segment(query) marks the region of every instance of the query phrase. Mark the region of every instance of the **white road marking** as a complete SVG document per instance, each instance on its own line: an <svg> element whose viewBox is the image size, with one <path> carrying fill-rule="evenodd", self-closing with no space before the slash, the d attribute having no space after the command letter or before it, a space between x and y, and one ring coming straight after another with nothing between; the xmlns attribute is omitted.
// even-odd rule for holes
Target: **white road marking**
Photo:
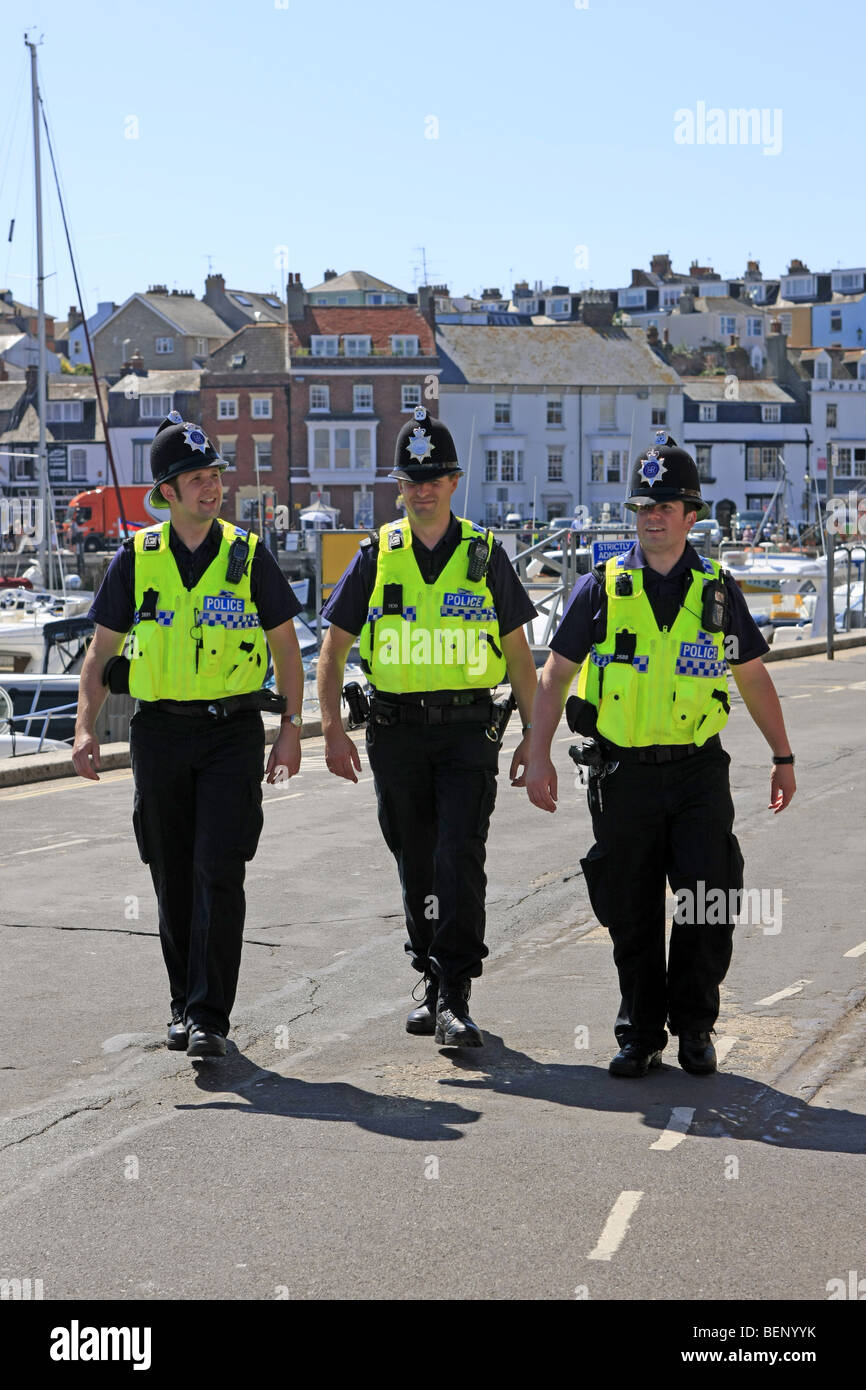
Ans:
<svg viewBox="0 0 866 1390"><path fill-rule="evenodd" d="M670 1151L683 1141L688 1131L695 1114L695 1108L683 1107L674 1107L671 1113L671 1117L665 1129L660 1135L657 1140L650 1145L651 1150Z"/></svg>
<svg viewBox="0 0 866 1390"><path fill-rule="evenodd" d="M294 793L284 794L273 796L267 796L263 797L263 804L270 804L274 802L291 799L295 799L304 795L303 791Z"/></svg>
<svg viewBox="0 0 866 1390"><path fill-rule="evenodd" d="M738 1041L736 1037L724 1035L716 1040L715 1047L717 1058L717 1062L721 1063L725 1060Z"/></svg>
<svg viewBox="0 0 866 1390"><path fill-rule="evenodd" d="M812 693L810 692L805 694L791 695L786 696L787 700L792 700L812 697Z"/></svg>
<svg viewBox="0 0 866 1390"><path fill-rule="evenodd" d="M854 947L844 953L844 957L854 958L866 953L866 942L864 942Z"/></svg>
<svg viewBox="0 0 866 1390"><path fill-rule="evenodd" d="M51 844L13 852L17 855L25 855L57 849L63 849L78 844L86 842L90 837L83 837L63 842L58 842Z"/></svg>
<svg viewBox="0 0 866 1390"><path fill-rule="evenodd" d="M623 1191L615 1202L594 1250L588 1254L587 1259L610 1261L617 1251L628 1231L631 1218L634 1214L643 1195L643 1191Z"/></svg>
<svg viewBox="0 0 866 1390"><path fill-rule="evenodd" d="M861 681L850 684L847 688L850 689L861 689L866 690L866 681Z"/></svg>
<svg viewBox="0 0 866 1390"><path fill-rule="evenodd" d="M813 982L810 980L801 979L789 986L769 996L763 998L755 1002L756 1005L769 1005L791 996L798 994L807 985Z"/></svg>

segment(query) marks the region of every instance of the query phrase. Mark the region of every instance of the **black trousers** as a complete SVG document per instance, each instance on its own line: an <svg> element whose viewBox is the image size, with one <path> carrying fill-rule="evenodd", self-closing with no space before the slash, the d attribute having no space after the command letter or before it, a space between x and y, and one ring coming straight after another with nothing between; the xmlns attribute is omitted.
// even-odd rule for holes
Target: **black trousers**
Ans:
<svg viewBox="0 0 866 1390"><path fill-rule="evenodd" d="M420 725L398 724L391 726L368 725L367 748L376 788L379 821L385 841L396 859L402 890L408 938L405 948L417 970L430 974L431 967L447 980L479 976L488 951L485 943L486 839L496 796L498 745L489 739L482 724Z"/></svg>
<svg viewBox="0 0 866 1390"><path fill-rule="evenodd" d="M729 755L719 745L679 761L655 765L624 762L601 783L602 807L591 782L589 799L595 842L582 864L592 906L600 922L610 930L622 999L614 1030L620 1045L633 1040L651 1050L663 1048L667 1041L666 1020L671 1033L712 1030L719 1013L719 986L730 964L737 895L743 884L743 858L732 830L734 811L728 780ZM675 895L684 890L685 913L674 914L667 965L665 959L665 879ZM676 922L679 915L692 919Z"/></svg>
<svg viewBox="0 0 866 1390"><path fill-rule="evenodd" d="M255 853L263 822L261 785L264 769L264 731L260 713L251 710L218 720L138 710L132 717L130 728L131 761L135 783L134 828L141 858L149 866L157 898L161 944L169 979L172 1010L188 1021L227 1033L239 975L245 910L244 880L246 863Z"/></svg>

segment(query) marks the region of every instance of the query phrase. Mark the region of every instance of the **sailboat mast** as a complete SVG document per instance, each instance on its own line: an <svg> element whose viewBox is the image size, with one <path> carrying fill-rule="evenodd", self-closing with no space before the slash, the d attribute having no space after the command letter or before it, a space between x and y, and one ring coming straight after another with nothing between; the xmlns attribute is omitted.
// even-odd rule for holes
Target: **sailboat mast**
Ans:
<svg viewBox="0 0 866 1390"><path fill-rule="evenodd" d="M25 38L25 44L30 48L31 68L37 256L38 358L37 403L39 431L38 454L38 470L41 506L41 517L39 550L43 581L48 589L53 583L50 529L52 510L49 505L49 487L46 440L46 400L44 278L42 221L41 164L39 113L39 97L36 50L38 44Z"/></svg>

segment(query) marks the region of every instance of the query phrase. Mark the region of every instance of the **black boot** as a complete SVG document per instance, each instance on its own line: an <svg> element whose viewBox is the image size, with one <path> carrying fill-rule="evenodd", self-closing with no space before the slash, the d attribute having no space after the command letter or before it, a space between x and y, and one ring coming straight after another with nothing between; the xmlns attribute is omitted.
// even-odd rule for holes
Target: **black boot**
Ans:
<svg viewBox="0 0 866 1390"><path fill-rule="evenodd" d="M406 1020L406 1032L417 1035L433 1035L436 1027L436 1006L438 994L438 979L431 975L424 975L425 993L423 1001L408 1016Z"/></svg>
<svg viewBox="0 0 866 1390"><path fill-rule="evenodd" d="M708 1075L717 1071L717 1059L709 1031L696 1031L694 1032L684 1032L679 1035L678 1061L683 1069L694 1075Z"/></svg>
<svg viewBox="0 0 866 1390"><path fill-rule="evenodd" d="M480 1030L469 1016L468 1008L471 986L469 978L441 982L436 1008L435 1042L440 1046L459 1046L478 1047L483 1046L483 1038Z"/></svg>

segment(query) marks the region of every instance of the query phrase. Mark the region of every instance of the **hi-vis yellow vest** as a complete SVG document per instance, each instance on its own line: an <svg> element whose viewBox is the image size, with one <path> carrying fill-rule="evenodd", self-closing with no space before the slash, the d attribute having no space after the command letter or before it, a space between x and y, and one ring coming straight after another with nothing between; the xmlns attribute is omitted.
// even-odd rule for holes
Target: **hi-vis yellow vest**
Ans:
<svg viewBox="0 0 866 1390"><path fill-rule="evenodd" d="M412 549L412 533L408 518L380 527L377 571L374 589L369 602L367 620L360 635L359 648L362 664L376 690L385 693L412 693L494 687L504 679L506 671L494 599L485 579L474 582L467 579L468 541L485 537L492 549L492 536L469 521L460 518L462 538L439 578L429 585L422 577Z"/></svg>
<svg viewBox="0 0 866 1390"><path fill-rule="evenodd" d="M267 645L250 592L250 567L258 538L218 518L222 536L219 552L192 591L185 589L169 546L169 521L137 531L134 540L135 617L128 641L130 694L147 701L166 699L178 701L214 699L261 689L268 667ZM249 539L249 558L239 584L225 582L230 545L236 537Z"/></svg>
<svg viewBox="0 0 866 1390"><path fill-rule="evenodd" d="M607 623L604 641L592 648L579 671L578 694L598 708L597 725L600 734L620 747L683 744L702 745L725 726L729 709L724 633L706 633L701 626L703 584L707 576L721 577L720 564L701 557L704 573L693 572L691 586L671 628L659 629L643 587L643 570L624 568L624 555L608 560L605 567ZM615 590L617 575L631 574L633 595L617 596Z"/></svg>

